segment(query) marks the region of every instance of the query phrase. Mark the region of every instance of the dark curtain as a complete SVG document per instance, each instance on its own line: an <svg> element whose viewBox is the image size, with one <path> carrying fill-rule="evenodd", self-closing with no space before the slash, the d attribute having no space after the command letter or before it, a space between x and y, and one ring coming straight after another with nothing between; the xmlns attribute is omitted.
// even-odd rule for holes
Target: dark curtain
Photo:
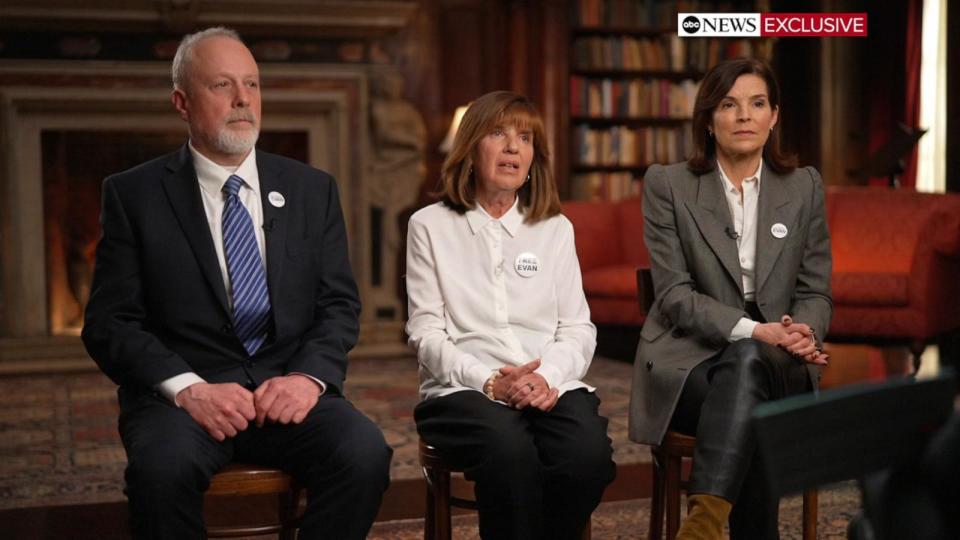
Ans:
<svg viewBox="0 0 960 540"><path fill-rule="evenodd" d="M907 8L906 26L905 69L904 124L911 128L919 128L920 102L920 77L922 45L922 14L923 0L909 0ZM918 150L914 148L912 152L904 159L905 169L901 179L901 186L912 188L916 186L917 163Z"/></svg>

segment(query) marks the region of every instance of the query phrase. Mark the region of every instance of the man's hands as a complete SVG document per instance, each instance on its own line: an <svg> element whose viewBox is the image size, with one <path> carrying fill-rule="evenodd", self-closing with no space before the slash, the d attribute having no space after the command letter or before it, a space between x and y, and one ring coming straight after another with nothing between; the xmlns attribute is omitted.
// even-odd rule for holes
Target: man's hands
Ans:
<svg viewBox="0 0 960 540"><path fill-rule="evenodd" d="M818 349L812 328L805 324L794 322L789 315L784 315L779 322L758 324L754 329L753 338L782 348L791 354L809 363L823 366L827 365L829 356Z"/></svg>
<svg viewBox="0 0 960 540"><path fill-rule="evenodd" d="M305 375L291 374L267 379L254 393L235 383L212 384L203 382L194 384L181 391L176 397L181 407L217 441L222 441L248 428L249 422L256 420L257 427L262 427L266 420L283 424L293 423L298 424L304 420L307 414L316 404L320 395L320 386Z"/></svg>
<svg viewBox="0 0 960 540"><path fill-rule="evenodd" d="M282 424L299 424L304 420L307 414L318 402L320 395L320 386L316 382L304 375L296 374L285 375L266 380L253 394L256 405L256 422L258 427L262 427L266 420Z"/></svg>
<svg viewBox="0 0 960 540"><path fill-rule="evenodd" d="M556 388L551 388L543 376L534 372L540 365L540 359L536 359L528 363L520 366L507 366L499 369L500 376L496 380L493 387L494 398L505 402L517 409L532 407L548 412L555 406L560 394Z"/></svg>
<svg viewBox="0 0 960 540"><path fill-rule="evenodd" d="M199 382L188 387L177 394L177 400L181 407L217 441L222 441L229 437L234 437L238 432L246 430L250 421L256 417L253 393L236 383L211 384L203 382Z"/></svg>

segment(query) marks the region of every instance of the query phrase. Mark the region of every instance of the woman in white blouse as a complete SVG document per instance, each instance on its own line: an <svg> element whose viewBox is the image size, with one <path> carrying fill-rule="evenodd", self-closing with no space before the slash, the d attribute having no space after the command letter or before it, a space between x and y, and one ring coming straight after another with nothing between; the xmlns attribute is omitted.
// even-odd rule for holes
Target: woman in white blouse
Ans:
<svg viewBox="0 0 960 540"><path fill-rule="evenodd" d="M598 414L599 401L591 387L582 382L593 356L596 333L583 292L571 223L562 215L551 171L543 121L531 102L519 94L501 91L482 95L465 113L452 150L442 168L441 201L416 212L409 221L407 251L407 286L410 318L407 327L409 343L419 357L421 402L414 411L419 435L476 482L481 537L499 539L578 538L615 472L606 419Z"/></svg>

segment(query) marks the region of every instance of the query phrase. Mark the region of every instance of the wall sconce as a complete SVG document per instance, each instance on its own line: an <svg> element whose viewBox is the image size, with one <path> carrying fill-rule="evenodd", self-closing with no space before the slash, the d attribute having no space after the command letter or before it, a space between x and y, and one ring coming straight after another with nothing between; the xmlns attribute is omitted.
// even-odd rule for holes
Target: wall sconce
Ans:
<svg viewBox="0 0 960 540"><path fill-rule="evenodd" d="M448 131L444 139L441 143L438 149L441 153L446 154L452 149L453 143L460 124L465 113L469 105L465 106L459 106L454 113L452 121Z"/></svg>

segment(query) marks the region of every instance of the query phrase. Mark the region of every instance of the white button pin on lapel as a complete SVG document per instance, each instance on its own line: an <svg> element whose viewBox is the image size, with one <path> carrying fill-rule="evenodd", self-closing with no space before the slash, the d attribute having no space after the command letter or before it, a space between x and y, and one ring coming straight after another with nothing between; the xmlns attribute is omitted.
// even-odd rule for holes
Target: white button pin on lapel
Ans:
<svg viewBox="0 0 960 540"><path fill-rule="evenodd" d="M276 191L271 191L268 195L268 199L271 205L277 208L282 208L285 204L285 200L284 196L280 193Z"/></svg>
<svg viewBox="0 0 960 540"><path fill-rule="evenodd" d="M781 239L787 236L788 232L787 228L784 224L780 223L775 223L771 228L771 234L776 238Z"/></svg>

